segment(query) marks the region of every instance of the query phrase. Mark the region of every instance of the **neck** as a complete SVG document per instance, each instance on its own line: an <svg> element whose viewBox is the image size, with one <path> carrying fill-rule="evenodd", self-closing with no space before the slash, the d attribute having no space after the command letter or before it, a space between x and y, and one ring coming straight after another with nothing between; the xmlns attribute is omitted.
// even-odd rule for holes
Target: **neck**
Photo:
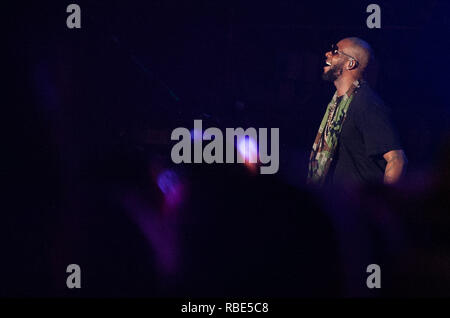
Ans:
<svg viewBox="0 0 450 318"><path fill-rule="evenodd" d="M352 77L348 76L342 76L333 82L337 90L337 95L340 96L344 95L348 90L356 79Z"/></svg>

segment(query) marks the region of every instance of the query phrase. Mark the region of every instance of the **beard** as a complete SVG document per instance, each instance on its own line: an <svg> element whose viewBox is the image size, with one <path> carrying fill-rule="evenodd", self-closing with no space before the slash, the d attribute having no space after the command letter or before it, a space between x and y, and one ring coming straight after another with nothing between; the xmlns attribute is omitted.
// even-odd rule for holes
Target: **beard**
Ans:
<svg viewBox="0 0 450 318"><path fill-rule="evenodd" d="M343 70L343 64L345 63L340 63L334 65L326 72L322 74L322 79L326 81L333 82L338 79L341 75Z"/></svg>

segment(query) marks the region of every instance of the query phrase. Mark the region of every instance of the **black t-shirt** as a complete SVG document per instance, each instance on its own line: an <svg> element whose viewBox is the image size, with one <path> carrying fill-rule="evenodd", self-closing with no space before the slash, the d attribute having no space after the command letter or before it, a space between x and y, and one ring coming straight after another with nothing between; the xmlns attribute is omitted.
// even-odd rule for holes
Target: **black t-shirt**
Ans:
<svg viewBox="0 0 450 318"><path fill-rule="evenodd" d="M345 119L339 139L336 151L329 174L331 184L350 183L378 183L383 181L386 162L383 156L386 152L402 149L400 143L390 117L390 110L384 104L374 91L369 87L367 83L363 82L357 92L349 106L346 119Z"/></svg>

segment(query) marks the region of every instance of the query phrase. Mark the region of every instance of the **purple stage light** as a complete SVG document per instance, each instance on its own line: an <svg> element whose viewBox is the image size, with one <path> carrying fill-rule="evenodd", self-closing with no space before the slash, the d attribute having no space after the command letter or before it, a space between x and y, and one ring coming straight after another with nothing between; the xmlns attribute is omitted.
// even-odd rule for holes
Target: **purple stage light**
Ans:
<svg viewBox="0 0 450 318"><path fill-rule="evenodd" d="M165 200L168 207L173 208L177 206L181 202L182 198L182 190L183 186L178 176L174 171L170 170L164 170L159 174L157 178L157 182L158 186L164 194Z"/></svg>
<svg viewBox="0 0 450 318"><path fill-rule="evenodd" d="M255 140L248 136L246 136L245 139L241 139L238 145L238 150L239 154L245 161L247 163L253 164L257 162L258 155L257 144Z"/></svg>

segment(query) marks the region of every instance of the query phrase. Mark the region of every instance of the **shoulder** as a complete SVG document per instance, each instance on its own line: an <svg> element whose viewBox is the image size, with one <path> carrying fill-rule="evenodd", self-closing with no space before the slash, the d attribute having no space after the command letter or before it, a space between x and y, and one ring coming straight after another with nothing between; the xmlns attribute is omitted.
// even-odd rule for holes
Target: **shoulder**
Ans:
<svg viewBox="0 0 450 318"><path fill-rule="evenodd" d="M384 102L376 92L365 82L363 82L360 87L357 91L351 105L355 113L363 115L384 113L386 114L390 112L390 109L386 106Z"/></svg>

